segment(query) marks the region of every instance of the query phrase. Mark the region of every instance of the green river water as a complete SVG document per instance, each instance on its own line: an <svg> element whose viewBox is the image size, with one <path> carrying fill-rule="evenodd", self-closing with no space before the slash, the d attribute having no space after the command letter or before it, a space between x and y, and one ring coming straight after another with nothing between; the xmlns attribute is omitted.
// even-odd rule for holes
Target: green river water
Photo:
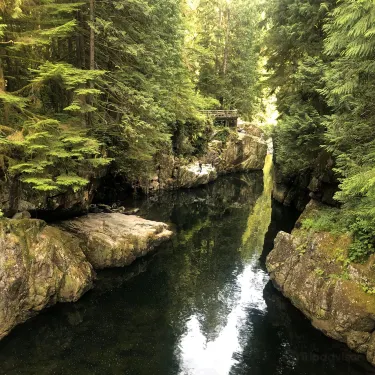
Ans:
<svg viewBox="0 0 375 375"><path fill-rule="evenodd" d="M17 328L0 343L0 374L9 375L126 375L289 375L358 375L375 373L363 357L352 352L343 344L333 341L314 329L310 324L271 284L264 265L265 256L272 248L274 239L278 230L290 231L298 214L271 201L271 183L269 174L254 173L223 177L214 183L201 188L168 193L149 199L131 203L140 207L142 217L173 223L176 231L174 239L160 247L158 251L127 268L99 272L95 288L75 304L61 304L49 309Z"/></svg>

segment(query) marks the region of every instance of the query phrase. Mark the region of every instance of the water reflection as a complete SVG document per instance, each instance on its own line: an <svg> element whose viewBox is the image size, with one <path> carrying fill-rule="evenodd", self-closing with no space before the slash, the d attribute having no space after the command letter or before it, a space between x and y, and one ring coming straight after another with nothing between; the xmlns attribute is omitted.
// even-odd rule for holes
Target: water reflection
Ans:
<svg viewBox="0 0 375 375"><path fill-rule="evenodd" d="M240 331L246 320L246 309L250 307L265 312L266 306L263 296L263 289L268 280L267 274L257 265L263 246L264 239L271 220L272 164L271 155L268 155L266 161L264 172L262 193L255 198L255 205L245 205L243 209L246 213L246 206L248 206L248 216L246 220L246 225L241 236L241 242L238 250L241 256L243 268L236 278L233 283L235 291L232 296L234 302L231 306L231 310L228 314L224 326L220 326L220 331L215 337L211 337L206 334L200 324L199 315L193 315L187 323L187 332L182 338L180 343L182 368L181 375L190 374L227 375L236 361L232 354L241 352ZM250 185L251 180L249 175L242 180ZM215 314L223 315L224 310L215 309Z"/></svg>
<svg viewBox="0 0 375 375"><path fill-rule="evenodd" d="M263 288L268 279L266 274L259 269L255 269L249 264L238 277L236 283L239 290L238 297L235 305L228 316L226 324L214 340L209 340L202 332L197 316L193 315L187 323L187 328L188 332L183 336L180 343L181 351L182 369L180 374L190 374L227 375L236 361L232 354L241 350L241 345L239 333L239 328L246 322L246 309L250 306L255 309L263 311L267 308L263 298Z"/></svg>
<svg viewBox="0 0 375 375"><path fill-rule="evenodd" d="M259 174L229 176L203 188L164 194L157 198L142 202L141 213L147 218L171 222L176 228L176 237L150 257L141 260L127 269L107 270L99 273L96 288L75 304L57 305L16 329L0 343L0 374L13 375L112 375L222 375L272 375L276 374L315 375L319 373L334 375L345 374L356 375L373 373L362 357L350 357L351 353L346 347L323 336L270 285L264 267L264 256L259 260L262 249L269 251L277 231L291 229L295 215L287 216L287 210L270 201L270 181ZM324 357L328 353L334 357Z"/></svg>

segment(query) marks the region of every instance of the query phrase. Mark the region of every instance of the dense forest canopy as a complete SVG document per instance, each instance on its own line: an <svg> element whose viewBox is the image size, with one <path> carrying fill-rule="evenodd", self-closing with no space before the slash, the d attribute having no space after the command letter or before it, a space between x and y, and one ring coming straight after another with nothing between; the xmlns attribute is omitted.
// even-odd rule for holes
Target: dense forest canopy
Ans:
<svg viewBox="0 0 375 375"><path fill-rule="evenodd" d="M91 177L104 168L131 181L141 180L155 167L158 153L170 153L187 159L204 152L213 130L212 122L200 113L205 109L237 109L243 119L252 120L262 109L262 95L276 95L279 121L272 131L275 147L275 161L285 176L294 177L313 170L322 158L332 160L331 167L340 183L340 188L335 197L342 210L313 224L353 232L356 240L352 248L352 259L359 259L374 251L375 208L372 203L375 196L375 111L373 96L375 80L375 3L371 0L118 0L110 1L88 0L80 1L58 0L5 0L0 3L0 177L4 180L18 180L37 191L55 193L83 188Z"/></svg>
<svg viewBox="0 0 375 375"><path fill-rule="evenodd" d="M0 3L0 159L1 176L8 179L16 178L38 190L53 192L81 188L95 171L106 166L116 174L121 174L131 181L142 178L153 165L155 155L170 150L187 157L203 151L212 124L198 111L211 108L239 109L243 116L250 117L254 106L257 81L257 29L258 15L255 4L249 0L228 1L224 0L193 1L171 0L96 1L42 0L7 0Z"/></svg>
<svg viewBox="0 0 375 375"><path fill-rule="evenodd" d="M313 169L319 162L319 158L325 153L333 157L334 163L333 169L340 182L340 190L334 198L342 204L340 213L332 210L311 225L327 229L354 232L355 240L351 250L351 259L359 260L374 252L375 226L375 174L374 163L375 109L373 103L375 76L375 3L371 0L340 0L336 1L304 0L272 0L267 14L271 25L265 41L271 77L268 81L277 94L280 116L278 125L274 130L276 149L276 160L285 174L292 177Z"/></svg>

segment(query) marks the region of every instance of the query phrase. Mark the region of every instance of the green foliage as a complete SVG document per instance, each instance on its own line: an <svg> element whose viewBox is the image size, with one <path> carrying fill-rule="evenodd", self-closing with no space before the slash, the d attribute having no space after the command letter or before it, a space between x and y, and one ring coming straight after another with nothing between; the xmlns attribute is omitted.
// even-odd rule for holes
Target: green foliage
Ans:
<svg viewBox="0 0 375 375"><path fill-rule="evenodd" d="M355 214L356 219L353 223L354 217L352 219L349 227L352 232L354 236L354 240L352 244L349 249L349 256L350 260L357 262L361 262L366 260L369 256L375 252L374 230L373 228L374 222L368 219L360 218Z"/></svg>
<svg viewBox="0 0 375 375"><path fill-rule="evenodd" d="M342 223L342 219L340 215L340 210L338 209L326 207L322 207L315 215L311 215L307 218L303 220L302 225L304 229L313 230L318 232L321 231L329 231L335 233L339 233L343 231L341 224Z"/></svg>
<svg viewBox="0 0 375 375"><path fill-rule="evenodd" d="M362 260L375 251L375 232L374 228L375 214L373 203L375 196L375 171L374 167L375 153L375 131L373 126L375 118L375 109L373 105L373 87L375 83L375 66L373 62L375 57L375 44L373 31L375 27L375 4L369 0L357 2L349 0L344 0L339 2L337 7L333 10L327 23L324 28L327 35L325 42L325 52L330 58L332 62L325 70L324 79L325 87L322 91L329 105L334 109L334 113L323 122L327 129L326 134L326 148L336 157L337 163L336 171L341 177L341 191L335 196L343 205L343 209L348 217L348 225L355 236L355 240L350 250L350 257L354 260Z"/></svg>
<svg viewBox="0 0 375 375"><path fill-rule="evenodd" d="M319 217L304 221L304 228L353 233L353 243L348 254L352 261L362 261L375 251L375 210L373 204L375 197L375 127L375 111L373 96L375 80L375 3L370 0L356 1L352 0L330 1L323 3L319 1L273 0L270 5L269 14L272 20L266 41L267 47L268 65L270 73L269 85L277 94L280 117L278 125L274 130L276 160L286 175L291 177L313 169L323 149L332 155L335 161L335 171L340 181L340 190L335 197L342 205L340 211L323 212Z"/></svg>
<svg viewBox="0 0 375 375"><path fill-rule="evenodd" d="M17 154L23 156L13 161L9 171L14 175L21 179L24 183L29 184L39 191L63 191L69 188L76 192L80 187L85 186L88 182L87 178L79 177L76 173L82 173L88 177L91 175L90 168L108 164L112 160L101 157L99 151L100 145L95 139L87 137L80 131L78 132L74 129L69 129L65 126L61 125L57 120L49 119L26 124L22 134L18 139L9 141L12 146L17 150Z"/></svg>
<svg viewBox="0 0 375 375"><path fill-rule="evenodd" d="M322 268L317 267L314 271L316 275L320 277L324 276L324 270L320 269Z"/></svg>
<svg viewBox="0 0 375 375"><path fill-rule="evenodd" d="M202 94L218 99L216 106L226 109L238 109L243 118L249 119L254 112L254 108L259 90L258 85L259 74L258 67L258 62L260 31L257 26L260 19L261 10L258 6L262 1L239 0L228 2L216 0L200 1L186 10L187 17L190 23L190 32L185 41L188 54L185 58L189 68L195 75L194 79L198 88Z"/></svg>
<svg viewBox="0 0 375 375"><path fill-rule="evenodd" d="M156 156L162 153L172 153L189 158L204 153L212 133L212 123L199 113L200 109L218 107L220 99L225 108L236 107L246 116L250 116L256 91L259 32L255 26L260 17L260 9L249 0L236 0L226 5L217 0L203 1L195 8L187 5L186 0L137 0L95 1L95 14L90 14L89 1L75 2L64 0L39 0L27 1L9 0L4 4L0 2L0 123L0 157L8 160L4 165L6 174L31 186L38 191L50 193L81 189L102 168L109 165L113 174L122 174L130 181L147 181L155 169ZM219 13L218 8L228 16L218 25ZM90 35L94 37L91 46Z"/></svg>
<svg viewBox="0 0 375 375"><path fill-rule="evenodd" d="M83 70L66 63L56 63L46 62L37 69L33 69L30 71L36 75L36 76L31 82L35 84L39 84L54 80L61 81L61 83L65 89L70 90L74 89L79 86L85 84L89 81L95 80L102 76L105 72L100 70ZM79 95L82 95L96 93L100 93L100 90L90 89L78 89L74 91Z"/></svg>
<svg viewBox="0 0 375 375"><path fill-rule="evenodd" d="M23 98L9 93L3 92L0 91L0 99L3 103L15 106L15 107L24 108L26 105L26 99Z"/></svg>
<svg viewBox="0 0 375 375"><path fill-rule="evenodd" d="M324 116L331 113L320 91L323 87L321 79L327 59L323 53L323 21L327 14L327 10L331 8L336 1L325 2L323 6L320 0L307 1L287 0L271 0L269 4L267 16L271 19L270 28L266 36L266 47L264 52L268 59L267 67L270 75L267 83L277 95L277 106L280 116L278 123L273 132L277 165L281 167L285 175L294 176L299 173L313 169L315 162L319 155L325 129L323 124Z"/></svg>
<svg viewBox="0 0 375 375"><path fill-rule="evenodd" d="M330 207L320 208L315 215L303 220L302 225L304 229L312 230L317 232L322 231L328 231L334 234L349 233L353 236L353 241L349 248L348 256L350 261L357 262L362 262L369 258L367 257L375 252L375 245L373 228L375 224L373 218L363 213L359 213L356 208L354 210L329 208Z"/></svg>
<svg viewBox="0 0 375 375"><path fill-rule="evenodd" d="M375 294L375 288L370 286L368 283L362 282L361 284L362 290L366 293L371 295Z"/></svg>
<svg viewBox="0 0 375 375"><path fill-rule="evenodd" d="M216 127L213 138L213 140L217 140L223 142L224 144L229 140L232 135L233 137L234 132L233 130L227 127Z"/></svg>

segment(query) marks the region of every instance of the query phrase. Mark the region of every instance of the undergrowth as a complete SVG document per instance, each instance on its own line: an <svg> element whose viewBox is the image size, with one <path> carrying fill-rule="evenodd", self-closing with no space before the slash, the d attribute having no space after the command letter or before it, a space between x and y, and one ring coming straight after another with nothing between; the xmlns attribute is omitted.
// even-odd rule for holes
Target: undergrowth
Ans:
<svg viewBox="0 0 375 375"><path fill-rule="evenodd" d="M360 263L366 261L371 254L375 253L375 241L374 224L368 217L359 215L359 214L348 209L343 208L341 209L324 207L313 213L313 215L303 220L302 225L304 229L312 230L317 232L322 231L328 231L334 234L350 233L352 235L353 241L348 250L348 259L353 262Z"/></svg>

